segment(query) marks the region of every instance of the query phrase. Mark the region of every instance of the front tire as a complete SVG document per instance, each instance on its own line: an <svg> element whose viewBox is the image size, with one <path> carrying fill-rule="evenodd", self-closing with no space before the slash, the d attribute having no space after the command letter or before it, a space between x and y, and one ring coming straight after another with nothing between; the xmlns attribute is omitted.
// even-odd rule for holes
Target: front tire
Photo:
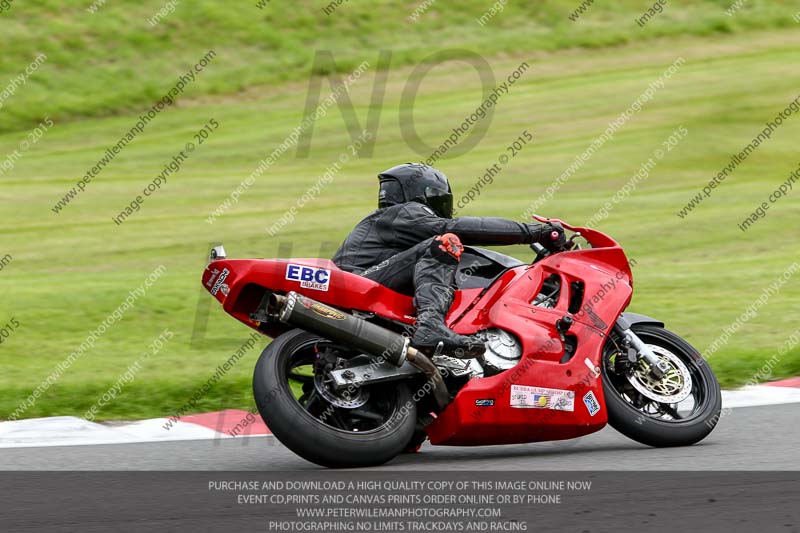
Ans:
<svg viewBox="0 0 800 533"><path fill-rule="evenodd" d="M314 364L318 351L334 347L329 341L301 330L297 329L282 334L265 348L255 367L253 385L256 404L264 421L278 440L304 459L325 467L336 468L364 467L381 465L401 453L412 438L416 420L416 406L406 385L402 383L390 383L364 388L367 400L356 408L337 407L331 401L338 403L333 392L320 389L318 365ZM349 353L344 348L342 358L359 356L362 363L364 355ZM342 398L342 402L362 403L351 398ZM357 390L356 396L363 394Z"/></svg>
<svg viewBox="0 0 800 533"><path fill-rule="evenodd" d="M633 331L661 357L671 365L670 379L666 377L659 382L647 379L646 373L631 369L624 373L616 371L615 357L622 356L614 338L609 339L604 352L602 368L605 400L610 425L626 436L638 442L655 447L687 446L697 443L709 435L719 420L721 409L721 393L718 381L707 363L695 349L679 336L663 328L650 325L633 325ZM685 399L671 404L669 398L678 399L685 395Z"/></svg>

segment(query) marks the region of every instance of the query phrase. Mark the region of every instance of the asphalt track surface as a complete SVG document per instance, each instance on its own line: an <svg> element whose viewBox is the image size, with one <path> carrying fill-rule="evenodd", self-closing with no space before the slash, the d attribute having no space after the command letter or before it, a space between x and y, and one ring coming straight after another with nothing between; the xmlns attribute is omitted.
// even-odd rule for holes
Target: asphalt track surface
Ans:
<svg viewBox="0 0 800 533"><path fill-rule="evenodd" d="M573 533L635 531L639 533L675 531L800 533L800 465L798 449L800 403L773 406L740 408L729 411L709 438L692 448L653 449L631 441L609 428L574 441L474 448L424 447L422 453L402 456L372 471L326 471L299 458L269 437L134 444L5 449L0 454L0 531L26 532L59 531L103 532L149 531L356 531L369 520L376 532L402 529L380 529L378 519L355 519L354 525L330 526L314 519L300 518L298 505L249 504L237 500L238 494L210 488L213 482L259 480L416 480L427 481L511 479L592 480L590 490L568 493L556 504L503 505L497 524L532 532L567 531ZM485 526L470 527L468 519L413 519L421 531L502 531L507 529ZM299 529L317 525L324 529ZM433 488L430 494L445 494Z"/></svg>
<svg viewBox="0 0 800 533"><path fill-rule="evenodd" d="M781 405L739 408L728 411L708 438L692 447L658 449L645 446L630 440L608 427L595 434L569 441L507 446L469 447L436 447L426 443L419 454L404 455L374 470L389 471L433 470L530 471L635 471L658 470L691 471L707 470L728 471L800 471L800 403ZM106 445L4 449L0 455L0 470L34 470L57 471L96 470L199 471L284 471L321 470L317 466L298 457L271 437Z"/></svg>

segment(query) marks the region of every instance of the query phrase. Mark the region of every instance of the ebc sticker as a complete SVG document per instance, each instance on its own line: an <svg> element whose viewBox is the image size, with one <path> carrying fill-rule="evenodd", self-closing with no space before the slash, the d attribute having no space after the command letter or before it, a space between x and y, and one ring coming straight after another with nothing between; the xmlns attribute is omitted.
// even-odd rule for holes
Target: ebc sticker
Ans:
<svg viewBox="0 0 800 533"><path fill-rule="evenodd" d="M322 268L318 268L294 264L288 264L285 279L293 281L299 282L301 287L315 290L328 291L330 282L330 270Z"/></svg>

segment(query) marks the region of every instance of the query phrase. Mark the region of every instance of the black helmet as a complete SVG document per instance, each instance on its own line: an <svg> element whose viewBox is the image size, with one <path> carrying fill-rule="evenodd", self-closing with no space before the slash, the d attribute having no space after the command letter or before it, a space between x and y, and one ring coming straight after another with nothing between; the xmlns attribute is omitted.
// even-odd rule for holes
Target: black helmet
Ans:
<svg viewBox="0 0 800 533"><path fill-rule="evenodd" d="M380 185L379 200L379 208L414 201L427 205L438 215L444 218L451 218L453 210L452 193L447 177L441 172L429 166L422 164L408 163L393 167L379 174Z"/></svg>

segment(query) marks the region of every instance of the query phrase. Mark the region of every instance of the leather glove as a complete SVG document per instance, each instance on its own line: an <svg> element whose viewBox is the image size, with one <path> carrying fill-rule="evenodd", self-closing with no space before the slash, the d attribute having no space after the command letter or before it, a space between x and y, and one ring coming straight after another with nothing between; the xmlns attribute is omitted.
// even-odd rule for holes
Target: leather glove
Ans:
<svg viewBox="0 0 800 533"><path fill-rule="evenodd" d="M567 241L563 227L548 222L540 224L528 224L534 242L538 242L549 251L554 252L564 251Z"/></svg>

